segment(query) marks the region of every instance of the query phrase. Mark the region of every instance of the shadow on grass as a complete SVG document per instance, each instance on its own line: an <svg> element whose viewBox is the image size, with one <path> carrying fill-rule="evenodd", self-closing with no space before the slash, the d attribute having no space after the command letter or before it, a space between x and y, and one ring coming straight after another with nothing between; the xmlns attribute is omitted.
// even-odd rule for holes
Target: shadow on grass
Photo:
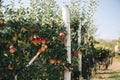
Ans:
<svg viewBox="0 0 120 80"><path fill-rule="evenodd" d="M120 78L120 75L114 75L109 77L107 78Z"/></svg>
<svg viewBox="0 0 120 80"><path fill-rule="evenodd" d="M120 75L112 75L114 76L104 77L99 77L99 79L106 80L120 80Z"/></svg>
<svg viewBox="0 0 120 80"><path fill-rule="evenodd" d="M99 72L96 74L119 74L120 72L120 71L116 71L118 72Z"/></svg>

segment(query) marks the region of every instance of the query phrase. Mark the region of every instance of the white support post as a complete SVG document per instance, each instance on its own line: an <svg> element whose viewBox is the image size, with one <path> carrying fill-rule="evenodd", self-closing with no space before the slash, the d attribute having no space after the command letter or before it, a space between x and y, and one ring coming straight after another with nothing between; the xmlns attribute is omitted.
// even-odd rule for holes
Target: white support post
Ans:
<svg viewBox="0 0 120 80"><path fill-rule="evenodd" d="M65 44L67 49L67 59L70 64L71 62L71 38L70 25L70 13L68 5L65 5L65 3L62 7L62 14L64 23L67 31L66 42ZM64 80L71 80L71 73L67 68L64 73Z"/></svg>
<svg viewBox="0 0 120 80"><path fill-rule="evenodd" d="M78 63L79 65L79 69L80 73L81 73L82 73L82 54L80 53L80 49L79 51L78 57L79 59ZM81 23L79 20L79 22L78 35L78 46L80 46L81 40L81 26L82 28ZM80 74L79 78L79 80L82 80L82 75Z"/></svg>
<svg viewBox="0 0 120 80"><path fill-rule="evenodd" d="M37 52L37 53L29 62L26 66L27 67L31 65L40 54L40 52Z"/></svg>
<svg viewBox="0 0 120 80"><path fill-rule="evenodd" d="M120 44L118 42L117 43L114 47L114 51L116 54L119 50L118 46L119 47L118 45Z"/></svg>

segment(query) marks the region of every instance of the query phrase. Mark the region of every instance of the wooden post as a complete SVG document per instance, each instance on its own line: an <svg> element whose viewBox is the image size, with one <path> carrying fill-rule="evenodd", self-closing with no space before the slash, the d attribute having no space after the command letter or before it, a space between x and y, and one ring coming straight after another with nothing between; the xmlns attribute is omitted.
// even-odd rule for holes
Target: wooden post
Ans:
<svg viewBox="0 0 120 80"><path fill-rule="evenodd" d="M18 75L16 74L14 78L14 80L18 80Z"/></svg>
<svg viewBox="0 0 120 80"><path fill-rule="evenodd" d="M71 38L70 25L70 13L68 5L64 4L63 3L62 10L62 14L64 23L66 28L67 34L66 39L66 43L65 43L67 50L67 60L70 64L71 62ZM64 80L71 80L71 73L67 68L64 73Z"/></svg>
<svg viewBox="0 0 120 80"><path fill-rule="evenodd" d="M37 52L37 53L29 62L26 66L27 67L31 65L40 54L40 52Z"/></svg>
<svg viewBox="0 0 120 80"><path fill-rule="evenodd" d="M80 48L79 50L79 55L78 53L79 62L78 60L80 74L79 79L80 80L82 80L82 54L80 52ZM78 46L80 46L81 40L81 26L82 28L81 23L79 20L79 22L78 35Z"/></svg>
<svg viewBox="0 0 120 80"><path fill-rule="evenodd" d="M118 50L118 45L115 45L114 50L116 53L120 50Z"/></svg>

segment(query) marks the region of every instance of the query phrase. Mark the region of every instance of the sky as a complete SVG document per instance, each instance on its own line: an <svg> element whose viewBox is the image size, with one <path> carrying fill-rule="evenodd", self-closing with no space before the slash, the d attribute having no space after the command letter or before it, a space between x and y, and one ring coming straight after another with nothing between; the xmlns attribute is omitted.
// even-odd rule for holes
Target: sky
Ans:
<svg viewBox="0 0 120 80"><path fill-rule="evenodd" d="M98 29L96 34L99 38L108 39L118 39L118 38L120 35L120 0L99 0L96 13L95 14L95 18L97 26Z"/></svg>
<svg viewBox="0 0 120 80"><path fill-rule="evenodd" d="M107 39L111 40L109 39L113 40L114 39L118 39L118 38L120 35L120 0L98 0L98 3L94 18L95 19L95 23L97 26L97 30L96 34L95 34L97 38ZM63 2L69 3L68 2L71 0L56 0L61 6ZM27 5L28 7L28 4L27 4L29 0L22 0L25 4L24 3L25 7ZM9 0L4 0L5 3L8 3ZM14 0L17 2L18 2L18 0Z"/></svg>

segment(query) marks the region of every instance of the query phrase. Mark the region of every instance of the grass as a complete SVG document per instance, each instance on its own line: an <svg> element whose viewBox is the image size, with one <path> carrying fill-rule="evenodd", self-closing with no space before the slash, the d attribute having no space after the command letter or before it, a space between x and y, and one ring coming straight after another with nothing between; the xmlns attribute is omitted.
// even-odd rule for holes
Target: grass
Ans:
<svg viewBox="0 0 120 80"><path fill-rule="evenodd" d="M104 78L100 77L99 78L98 80L120 80L120 72L112 72L108 73L109 76ZM107 74L106 72L105 74Z"/></svg>

